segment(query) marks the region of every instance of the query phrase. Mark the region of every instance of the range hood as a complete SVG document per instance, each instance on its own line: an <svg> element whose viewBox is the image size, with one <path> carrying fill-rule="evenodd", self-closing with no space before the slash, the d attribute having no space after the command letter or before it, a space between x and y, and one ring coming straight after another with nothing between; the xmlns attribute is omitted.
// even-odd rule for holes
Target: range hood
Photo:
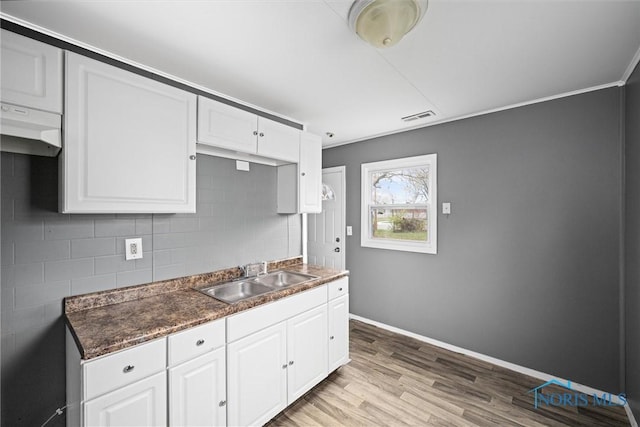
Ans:
<svg viewBox="0 0 640 427"><path fill-rule="evenodd" d="M4 151L16 153L53 157L57 156L61 149L61 115L4 103L0 104L0 151Z"/></svg>

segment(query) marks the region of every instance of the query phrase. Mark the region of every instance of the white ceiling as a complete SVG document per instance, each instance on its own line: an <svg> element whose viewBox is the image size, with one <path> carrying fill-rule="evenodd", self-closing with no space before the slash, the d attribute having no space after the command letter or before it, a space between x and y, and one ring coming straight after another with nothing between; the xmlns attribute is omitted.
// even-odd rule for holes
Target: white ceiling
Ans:
<svg viewBox="0 0 640 427"><path fill-rule="evenodd" d="M362 41L348 29L347 14L352 0L297 0L75 1L2 1L0 8L4 18L74 40L122 59L141 64L210 91L304 123L311 132L322 135L324 146L346 143L556 96L624 83L640 55L640 0L431 0L423 21L396 46L378 51ZM437 116L405 124L399 118L431 109ZM334 132L334 138L327 137L326 132Z"/></svg>

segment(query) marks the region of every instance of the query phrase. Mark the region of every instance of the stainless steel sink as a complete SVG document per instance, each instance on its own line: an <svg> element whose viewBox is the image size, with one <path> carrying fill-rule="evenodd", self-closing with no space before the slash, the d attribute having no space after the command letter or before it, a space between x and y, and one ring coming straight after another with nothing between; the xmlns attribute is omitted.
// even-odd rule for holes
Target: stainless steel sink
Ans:
<svg viewBox="0 0 640 427"><path fill-rule="evenodd" d="M222 301L230 304L249 298L273 291L274 289L258 282L242 280L209 287L200 289L200 291Z"/></svg>
<svg viewBox="0 0 640 427"><path fill-rule="evenodd" d="M243 279L218 285L207 286L199 289L199 291L224 302L231 304L250 298L298 284L318 278L318 276L295 272L287 271L277 271L261 276Z"/></svg>
<svg viewBox="0 0 640 427"><path fill-rule="evenodd" d="M302 283L317 278L317 276L310 275L302 273L286 271L278 271L254 278L255 281L278 289Z"/></svg>

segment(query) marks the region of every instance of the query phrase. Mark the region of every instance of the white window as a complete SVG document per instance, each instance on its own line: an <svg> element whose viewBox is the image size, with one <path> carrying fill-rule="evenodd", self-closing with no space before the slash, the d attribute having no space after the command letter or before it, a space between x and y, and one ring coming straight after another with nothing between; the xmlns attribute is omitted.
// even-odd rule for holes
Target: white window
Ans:
<svg viewBox="0 0 640 427"><path fill-rule="evenodd" d="M431 154L420 156L362 164L362 219L361 246L368 247L435 254L437 250L437 154Z"/></svg>

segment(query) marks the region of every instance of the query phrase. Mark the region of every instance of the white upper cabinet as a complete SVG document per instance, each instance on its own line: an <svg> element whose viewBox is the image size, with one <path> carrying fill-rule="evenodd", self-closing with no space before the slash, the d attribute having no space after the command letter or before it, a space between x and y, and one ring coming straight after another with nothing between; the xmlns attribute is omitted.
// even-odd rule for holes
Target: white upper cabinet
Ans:
<svg viewBox="0 0 640 427"><path fill-rule="evenodd" d="M300 155L300 131L291 127L260 117L258 117L258 131L257 154L261 156L273 158L286 161L293 163L297 163Z"/></svg>
<svg viewBox="0 0 640 427"><path fill-rule="evenodd" d="M299 156L299 145L300 131L296 129L220 102L198 96L198 143L210 146L230 150L234 154L226 153L228 157L238 158L242 160L250 160L244 156L237 156L237 152L275 160L273 164L282 163L297 163ZM211 152L216 155L225 155L225 152Z"/></svg>
<svg viewBox="0 0 640 427"><path fill-rule="evenodd" d="M57 48L2 29L1 34L1 51L0 74L1 84L0 95L3 102L62 114L62 50Z"/></svg>
<svg viewBox="0 0 640 427"><path fill-rule="evenodd" d="M321 193L322 187L322 149L320 137L309 133L303 132L300 139L300 155L298 164L283 165L278 167L277 176L277 212L284 214L307 213L320 213L322 209Z"/></svg>
<svg viewBox="0 0 640 427"><path fill-rule="evenodd" d="M210 99L198 96L198 142L223 148L248 153L257 153L257 116L253 114Z"/></svg>
<svg viewBox="0 0 640 427"><path fill-rule="evenodd" d="M66 72L64 129L65 147L60 157L61 211L67 213L184 213L195 212L196 144L196 95L71 52L66 52Z"/></svg>
<svg viewBox="0 0 640 427"><path fill-rule="evenodd" d="M299 211L305 213L320 213L322 209L321 193L322 189L322 142L319 136L308 133L303 133L301 137L300 146L299 179Z"/></svg>

